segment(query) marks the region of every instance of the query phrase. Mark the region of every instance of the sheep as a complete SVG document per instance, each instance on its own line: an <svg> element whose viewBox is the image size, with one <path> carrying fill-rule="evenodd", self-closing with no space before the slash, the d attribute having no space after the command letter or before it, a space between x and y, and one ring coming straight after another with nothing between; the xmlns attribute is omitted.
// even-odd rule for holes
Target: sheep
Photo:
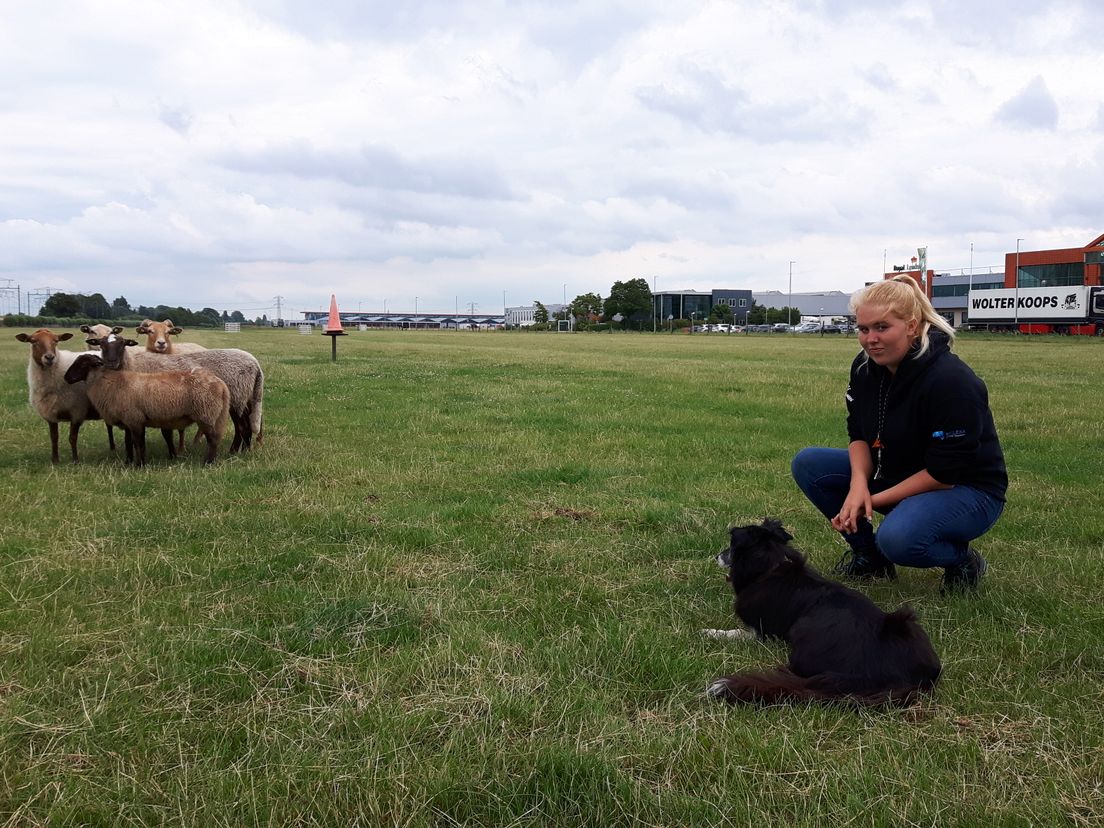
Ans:
<svg viewBox="0 0 1104 828"><path fill-rule="evenodd" d="M155 322L146 318L136 329L137 334L147 334L146 350L150 352L169 355L173 354L192 353L207 350L204 346L194 343L175 342L169 337L181 334L183 329L174 325L170 319L166 319L162 322Z"/></svg>
<svg viewBox="0 0 1104 828"><path fill-rule="evenodd" d="M110 334L119 334L124 330L122 326L116 326L112 327L102 324L90 325L81 325L79 330L95 338L100 338L108 336ZM113 427L109 424L105 424L109 443L109 448L112 452L116 450ZM86 348L89 350L99 350L94 346L87 343ZM183 447L183 434L181 434L180 442Z"/></svg>
<svg viewBox="0 0 1104 828"><path fill-rule="evenodd" d="M263 439L263 403L264 375L259 362L252 354L240 349L209 349L190 354L162 355L127 346L120 358L127 369L142 372L153 372L165 370L184 370L196 366L204 368L223 380L230 390L230 417L236 429L229 453L251 448L254 437L260 445Z"/></svg>
<svg viewBox="0 0 1104 828"><path fill-rule="evenodd" d="M225 382L201 367L143 373L123 369L123 349L128 345L138 345L135 341L122 339L112 334L98 341L101 352L79 354L65 373L65 382L76 383L87 380L87 396L106 422L124 428L126 433L127 460L140 467L145 465L145 428L180 429L195 423L207 440L208 448L203 463L212 464L226 429L230 405L230 392ZM171 434L167 439L172 457Z"/></svg>
<svg viewBox="0 0 1104 828"><path fill-rule="evenodd" d="M59 463L58 438L58 422L69 421L69 439L73 464L78 462L77 440L81 425L86 420L101 418L88 398L86 384L67 384L63 375L81 353L57 349L57 343L72 338L72 333L55 334L47 329L40 329L29 335L21 332L15 339L32 345L27 372L30 406L48 423L51 442L51 463Z"/></svg>
<svg viewBox="0 0 1104 828"><path fill-rule="evenodd" d="M97 324L92 326L86 325L81 325L79 330L93 337L98 338L106 337L111 333L118 334L124 330L122 326L109 327L103 324ZM87 350L99 350L94 346L90 345L86 345Z"/></svg>

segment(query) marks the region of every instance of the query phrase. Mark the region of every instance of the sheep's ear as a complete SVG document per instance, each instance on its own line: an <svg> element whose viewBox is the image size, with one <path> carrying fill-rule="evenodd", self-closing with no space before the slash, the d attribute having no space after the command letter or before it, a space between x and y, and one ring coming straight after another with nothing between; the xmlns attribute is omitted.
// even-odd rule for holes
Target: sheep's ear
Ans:
<svg viewBox="0 0 1104 828"><path fill-rule="evenodd" d="M86 344L90 345L94 347L100 347L102 341L101 338L95 337L91 337L86 340Z"/></svg>
<svg viewBox="0 0 1104 828"><path fill-rule="evenodd" d="M141 334L149 334L150 332L147 324L144 323L136 328L136 333Z"/></svg>
<svg viewBox="0 0 1104 828"><path fill-rule="evenodd" d="M59 341L66 341L72 338L73 334L70 332L66 332L59 335L58 338Z"/></svg>
<svg viewBox="0 0 1104 828"><path fill-rule="evenodd" d="M124 330L123 326L116 326L114 327L113 327L111 332L116 335L120 333Z"/></svg>
<svg viewBox="0 0 1104 828"><path fill-rule="evenodd" d="M90 334L93 333L91 327L87 325L81 325L79 329L81 332Z"/></svg>
<svg viewBox="0 0 1104 828"><path fill-rule="evenodd" d="M136 340L126 339L122 341L124 341L124 345L127 346L136 346L139 344Z"/></svg>
<svg viewBox="0 0 1104 828"><path fill-rule="evenodd" d="M173 326L175 327L170 328L168 332L172 335L178 335L183 332L183 328L177 326Z"/></svg>
<svg viewBox="0 0 1104 828"><path fill-rule="evenodd" d="M25 333L19 333L14 337L19 341L27 343L32 341L31 337Z"/></svg>

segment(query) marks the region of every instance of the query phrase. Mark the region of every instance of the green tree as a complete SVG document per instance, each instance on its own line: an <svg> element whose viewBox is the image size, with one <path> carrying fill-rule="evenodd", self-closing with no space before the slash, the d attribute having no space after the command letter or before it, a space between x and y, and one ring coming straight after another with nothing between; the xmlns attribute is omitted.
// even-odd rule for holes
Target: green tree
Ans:
<svg viewBox="0 0 1104 828"><path fill-rule="evenodd" d="M534 318L534 322L537 324L546 324L549 320L549 314L546 306L542 303L540 301L534 300L535 309Z"/></svg>
<svg viewBox="0 0 1104 828"><path fill-rule="evenodd" d="M602 307L603 303L601 298L597 293L590 292L576 297L569 305L569 311L574 318L588 320L592 317L600 317L602 312Z"/></svg>
<svg viewBox="0 0 1104 828"><path fill-rule="evenodd" d="M124 297L120 296L113 300L111 308L111 318L116 319L127 317L132 313L128 300Z"/></svg>
<svg viewBox="0 0 1104 828"><path fill-rule="evenodd" d="M93 318L106 319L111 318L111 308L106 299L102 294L97 292L89 296L81 296L83 315Z"/></svg>
<svg viewBox="0 0 1104 828"><path fill-rule="evenodd" d="M39 315L61 317L71 317L81 314L82 310L81 296L62 293L55 293L48 297L42 307Z"/></svg>
<svg viewBox="0 0 1104 828"><path fill-rule="evenodd" d="M639 321L650 317L652 309L652 294L647 282L644 278L639 277L625 282L617 281L612 285L609 298L604 301L603 310L605 319L612 319L616 314L621 314L625 321Z"/></svg>
<svg viewBox="0 0 1104 828"><path fill-rule="evenodd" d="M733 309L728 304L716 304L711 310L709 316L709 321L715 323L731 324L733 320Z"/></svg>
<svg viewBox="0 0 1104 828"><path fill-rule="evenodd" d="M244 315L241 311L235 309L230 315L230 322L245 323L246 321Z"/></svg>

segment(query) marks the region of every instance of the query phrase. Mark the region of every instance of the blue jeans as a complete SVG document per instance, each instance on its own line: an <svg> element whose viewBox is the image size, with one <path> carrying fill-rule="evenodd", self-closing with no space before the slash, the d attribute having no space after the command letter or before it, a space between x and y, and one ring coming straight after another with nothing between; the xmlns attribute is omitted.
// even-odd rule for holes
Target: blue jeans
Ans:
<svg viewBox="0 0 1104 828"><path fill-rule="evenodd" d="M885 516L876 533L872 525L864 518L855 533L841 533L853 550L860 552L874 547L895 564L921 568L958 566L964 562L969 542L987 532L1003 512L1004 502L993 496L964 484L952 488L928 492L906 498L883 512ZM837 515L849 491L851 472L849 456L845 449L811 447L801 450L793 459L791 469L797 485L818 510L829 519ZM885 481L872 480L869 487L872 494L888 488Z"/></svg>

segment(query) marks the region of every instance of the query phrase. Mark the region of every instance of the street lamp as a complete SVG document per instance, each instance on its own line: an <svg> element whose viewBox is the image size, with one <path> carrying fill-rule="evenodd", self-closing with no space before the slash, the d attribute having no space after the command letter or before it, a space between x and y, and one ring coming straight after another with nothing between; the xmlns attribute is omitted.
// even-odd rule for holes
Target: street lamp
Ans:
<svg viewBox="0 0 1104 828"><path fill-rule="evenodd" d="M415 295L414 314L416 316L418 312L418 303L419 297Z"/></svg>
<svg viewBox="0 0 1104 828"><path fill-rule="evenodd" d="M823 337L824 335L824 309L822 306L819 310L820 314L820 336Z"/></svg>
<svg viewBox="0 0 1104 828"><path fill-rule="evenodd" d="M653 333L655 333L657 329L657 320L659 313L656 302L656 276L653 274L653 288L652 292L653 310Z"/></svg>
<svg viewBox="0 0 1104 828"><path fill-rule="evenodd" d="M792 266L795 262L790 260L789 265L789 287L788 310L788 323L792 330Z"/></svg>
<svg viewBox="0 0 1104 828"><path fill-rule="evenodd" d="M1017 334L1019 332L1018 313L1018 293L1020 278L1020 243L1024 240L1021 238L1016 239L1016 253L1015 272L1014 315L1016 330Z"/></svg>

